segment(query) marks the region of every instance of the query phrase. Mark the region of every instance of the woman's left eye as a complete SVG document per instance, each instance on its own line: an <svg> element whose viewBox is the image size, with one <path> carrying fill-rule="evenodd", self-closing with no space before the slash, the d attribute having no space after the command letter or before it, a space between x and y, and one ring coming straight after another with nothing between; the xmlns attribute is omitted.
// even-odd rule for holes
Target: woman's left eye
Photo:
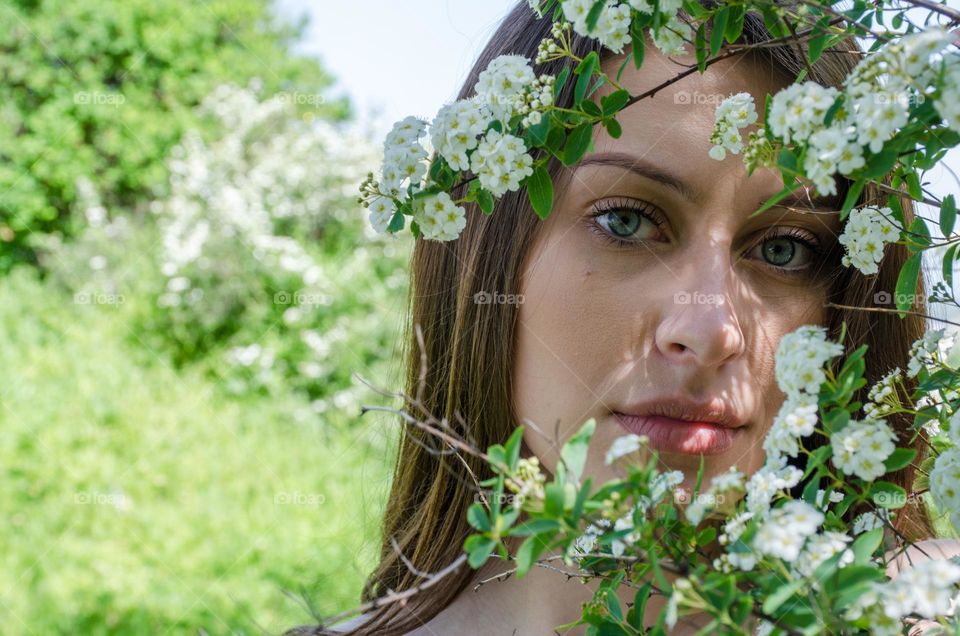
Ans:
<svg viewBox="0 0 960 636"><path fill-rule="evenodd" d="M801 273L810 267L815 260L819 252L819 247L816 240L809 237L801 231L792 227L788 232L766 236L750 250L749 255L762 260L767 264L789 273Z"/></svg>

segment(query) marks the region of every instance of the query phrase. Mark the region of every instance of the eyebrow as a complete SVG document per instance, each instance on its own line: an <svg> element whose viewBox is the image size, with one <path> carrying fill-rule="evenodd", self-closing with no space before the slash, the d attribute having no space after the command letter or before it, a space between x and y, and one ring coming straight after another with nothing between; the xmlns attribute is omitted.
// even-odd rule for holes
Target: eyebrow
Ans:
<svg viewBox="0 0 960 636"><path fill-rule="evenodd" d="M667 186L683 197L694 202L700 201L702 192L675 174L642 158L619 152L606 152L589 155L576 164L575 169L592 165L619 167ZM777 203L777 207L790 207L813 211L837 211L839 204L839 195L833 195L810 197L807 191L802 190L789 195ZM766 201L768 197L758 201L758 208Z"/></svg>

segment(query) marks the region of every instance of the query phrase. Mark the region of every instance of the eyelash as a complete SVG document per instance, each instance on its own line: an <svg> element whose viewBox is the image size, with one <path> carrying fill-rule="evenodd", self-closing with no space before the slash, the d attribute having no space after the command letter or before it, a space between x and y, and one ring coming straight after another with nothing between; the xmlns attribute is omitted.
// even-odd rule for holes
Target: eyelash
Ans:
<svg viewBox="0 0 960 636"><path fill-rule="evenodd" d="M624 199L619 201L602 201L594 205L594 210L590 215L589 227L591 231L610 245L622 248L632 247L644 240L630 241L611 235L596 222L597 218L611 212L626 211L633 211L653 223L659 230L664 223L653 211L656 209L652 204L632 199ZM780 238L789 238L799 243L811 251L811 260L817 260L821 255L822 251L817 241L812 240L799 228L791 227L779 233L769 231L762 236L754 246L763 244L768 241ZM769 263L765 264L789 276L801 276L809 273L814 263L798 268L783 268Z"/></svg>

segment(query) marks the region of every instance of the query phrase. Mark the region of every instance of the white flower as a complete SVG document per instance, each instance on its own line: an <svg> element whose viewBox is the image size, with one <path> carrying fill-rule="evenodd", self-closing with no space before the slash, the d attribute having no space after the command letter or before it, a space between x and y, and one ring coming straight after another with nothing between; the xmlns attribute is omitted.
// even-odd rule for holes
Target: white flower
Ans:
<svg viewBox="0 0 960 636"><path fill-rule="evenodd" d="M818 407L816 398L809 394L801 392L788 396L787 400L783 403L763 443L764 449L769 457L784 455L795 457L799 451L799 439L812 434L818 419L817 415Z"/></svg>
<svg viewBox="0 0 960 636"><path fill-rule="evenodd" d="M466 224L465 209L461 206L455 205L448 193L442 192L436 194L414 199L413 206L413 216L421 231L424 238L445 241L456 239L464 228Z"/></svg>
<svg viewBox="0 0 960 636"><path fill-rule="evenodd" d="M626 4L621 4L615 0L607 0L606 6L602 10L592 31L587 31L587 17L594 2L590 0L562 0L561 5L565 18L570 21L575 32L586 37L591 37L596 39L606 47L618 53L622 52L624 44L630 41L629 31L630 21L630 6Z"/></svg>
<svg viewBox="0 0 960 636"><path fill-rule="evenodd" d="M879 508L876 512L870 511L860 514L854 519L853 526L853 534L856 535L884 526L892 521L893 513L885 508Z"/></svg>
<svg viewBox="0 0 960 636"><path fill-rule="evenodd" d="M815 533L824 519L823 513L802 500L790 500L780 507L772 511L769 516L758 529L753 541L753 546L758 552L790 562L795 561L799 556L807 537Z"/></svg>
<svg viewBox="0 0 960 636"><path fill-rule="evenodd" d="M850 421L843 429L831 435L834 464L845 473L857 476L864 480L871 481L886 473L884 462L895 450L896 435L884 420Z"/></svg>
<svg viewBox="0 0 960 636"><path fill-rule="evenodd" d="M924 559L901 571L892 580L874 583L846 614L846 618L854 620L863 615L869 616L873 621L884 617L892 621L898 621L908 615L914 614L931 619L950 612L953 598L956 593L955 587L960 578L960 566L943 559ZM893 633L902 634L902 626Z"/></svg>
<svg viewBox="0 0 960 636"><path fill-rule="evenodd" d="M533 173L532 158L526 151L526 145L521 138L491 129L481 141L471 157L470 169L477 175L481 185L495 196L500 196L509 191L514 191L520 189L520 182Z"/></svg>
<svg viewBox="0 0 960 636"><path fill-rule="evenodd" d="M369 204L369 220L376 231L382 233L386 232L389 224L395 212L396 207L392 199L385 197L377 197Z"/></svg>
<svg viewBox="0 0 960 636"><path fill-rule="evenodd" d="M454 170L461 171L469 169L467 152L477 147L478 143L477 137L483 133L493 119L493 114L488 106L474 99L466 99L442 106L430 126L431 144Z"/></svg>
<svg viewBox="0 0 960 636"><path fill-rule="evenodd" d="M839 563L840 568L854 562L854 553L845 546L852 540L849 536L839 532L828 531L810 537L798 559L794 564L795 569L805 576L812 577L817 567L836 554L843 553Z"/></svg>
<svg viewBox="0 0 960 636"><path fill-rule="evenodd" d="M852 209L844 226L844 230L838 240L847 250L841 261L845 267L852 265L866 275L877 274L878 265L882 258L885 243L894 242L899 236L899 231L892 217L892 210L887 207L879 208L871 206Z"/></svg>
<svg viewBox="0 0 960 636"><path fill-rule="evenodd" d="M929 475L930 490L934 500L940 509L950 513L952 523L956 526L960 526L960 484L960 448L954 447L944 451L936 458L934 466Z"/></svg>
<svg viewBox="0 0 960 636"><path fill-rule="evenodd" d="M843 492L834 490L830 494L829 503L838 503L844 500L845 496ZM823 499L826 492L824 489L818 489L815 499L815 505L821 508L825 505Z"/></svg>
<svg viewBox="0 0 960 636"><path fill-rule="evenodd" d="M940 342L944 337L945 329L929 330L922 338L915 341L911 346L908 363L907 376L912 378L917 376L920 370L925 367L932 368L936 362L935 355L939 353L940 349Z"/></svg>
<svg viewBox="0 0 960 636"><path fill-rule="evenodd" d="M737 155L743 148L743 142L739 129L757 122L757 115L753 98L749 93L741 92L727 98L715 109L715 122L710 141L715 144L709 151L710 157L721 161L726 155L726 150Z"/></svg>
<svg viewBox="0 0 960 636"><path fill-rule="evenodd" d="M526 57L519 55L501 55L490 62L485 70L481 72L475 85L474 89L480 99L490 107L494 114L495 118L505 122L509 120L514 110L520 102L520 97L524 92L535 80L536 76Z"/></svg>
<svg viewBox="0 0 960 636"><path fill-rule="evenodd" d="M767 125L774 135L783 139L785 143L806 141L813 132L821 129L826 112L834 102L839 93L835 88L822 86L814 82L809 81L801 84L793 84L774 95L770 108L769 120Z"/></svg>
<svg viewBox="0 0 960 636"><path fill-rule="evenodd" d="M611 541L611 551L614 556L619 557L623 555L627 546L631 545L639 539L639 534L635 531L627 534L620 539L615 539ZM614 531L619 531L634 527L631 519L631 515L629 514L616 520L614 524Z"/></svg>
<svg viewBox="0 0 960 636"><path fill-rule="evenodd" d="M608 466L618 459L624 456L638 451L647 440L646 436L642 436L635 434L630 434L616 438L606 453L605 462Z"/></svg>
<svg viewBox="0 0 960 636"><path fill-rule="evenodd" d="M960 62L955 55L951 55L945 66L943 85L940 95L934 100L933 105L944 121L953 131L960 132Z"/></svg>
<svg viewBox="0 0 960 636"><path fill-rule="evenodd" d="M415 117L409 116L395 123L384 141L384 156L379 185L380 192L389 196L398 196L405 182L418 183L426 173L427 167L425 161L428 154L418 140L425 132L426 122Z"/></svg>
<svg viewBox="0 0 960 636"><path fill-rule="evenodd" d="M827 340L826 331L822 326L805 325L783 336L777 348L775 374L781 390L789 396L802 391L814 396L818 395L820 387L825 380L824 364L831 358L843 353L843 347L837 343Z"/></svg>
<svg viewBox="0 0 960 636"><path fill-rule="evenodd" d="M674 15L666 23L662 24L660 28L653 37L653 43L665 56L674 56L684 55L687 51L687 42L693 38L693 31L690 26Z"/></svg>
<svg viewBox="0 0 960 636"><path fill-rule="evenodd" d="M748 510L755 513L763 513L767 511L774 496L782 490L791 488L797 484L802 477L803 471L793 466L778 466L767 463L759 470L752 475L746 486L747 493L746 497Z"/></svg>

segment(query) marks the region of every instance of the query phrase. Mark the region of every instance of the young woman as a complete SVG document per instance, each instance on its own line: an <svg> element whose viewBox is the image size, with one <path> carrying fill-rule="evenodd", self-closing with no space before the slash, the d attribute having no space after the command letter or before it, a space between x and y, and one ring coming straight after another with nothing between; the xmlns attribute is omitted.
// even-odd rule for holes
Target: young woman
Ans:
<svg viewBox="0 0 960 636"><path fill-rule="evenodd" d="M871 384L894 367L906 368L909 345L925 331L921 319L830 308L827 303L873 307L876 292L892 292L905 252L901 245L888 246L878 275L867 277L840 265L838 208L848 184L840 178L837 198L817 199L801 186L793 199L752 219L750 213L784 186L777 171L759 170L748 176L740 156L717 161L708 156L715 105L729 94L746 91L758 102L792 82L804 65L794 47L767 47L727 59L690 75L619 113L624 133L615 140L596 127L593 151L569 169L554 159L550 168L557 192L552 214L543 222L530 210L525 191L507 193L491 216L468 208L468 225L456 242L417 241L411 267L407 394L417 394L423 353L429 361L422 406L480 449L505 440L517 424L525 423L525 450L552 471L561 442L589 418L596 418L597 428L586 472L601 481L614 476L601 457L611 442L636 426L641 416L655 412L686 419L715 417L726 422L722 432L685 426L646 431L666 468L683 470L691 486L702 454L706 461L706 479L735 465L748 475L764 464L763 439L784 397L774 378L774 354L780 337L804 324L822 324L836 340L842 320L847 322L847 351L868 343L867 367ZM401 435L398 460L384 519L381 558L363 594L365 602L422 584L422 572L439 572L457 558L470 531L464 517L486 472L473 457L454 457L424 432L408 426ZM576 619L594 587L538 567L525 578L486 583L475 592L476 583L508 567L493 558L478 572L462 567L402 604L390 604L336 629L300 628L299 634L551 634L554 626ZM458 98L469 98L482 70L498 55L518 53L532 59L551 25L548 15L540 20L523 0L508 14L471 71ZM633 94L644 92L684 71L693 59L664 57L652 44L639 71L630 62L620 81ZM810 79L836 87L860 58L854 43L824 52ZM911 506L898 511L894 524L903 535L917 540L933 536L925 509ZM575 35L572 48L579 57L598 50L604 71L613 78L625 58ZM750 15L741 41L753 44L771 39L760 19ZM890 419L906 445L910 420L896 416ZM693 633L702 622L693 617L679 623L674 633ZM907 467L894 480L909 489L914 473ZM572 81L558 98L559 106L572 105ZM649 604L648 623L654 620L664 601L656 598ZM560 74L558 62L537 66L538 73ZM478 292L509 302L476 303ZM881 200L878 191L866 189L861 202ZM424 351L414 336L417 324L423 329ZM425 412L408 404L408 412L421 417Z"/></svg>

